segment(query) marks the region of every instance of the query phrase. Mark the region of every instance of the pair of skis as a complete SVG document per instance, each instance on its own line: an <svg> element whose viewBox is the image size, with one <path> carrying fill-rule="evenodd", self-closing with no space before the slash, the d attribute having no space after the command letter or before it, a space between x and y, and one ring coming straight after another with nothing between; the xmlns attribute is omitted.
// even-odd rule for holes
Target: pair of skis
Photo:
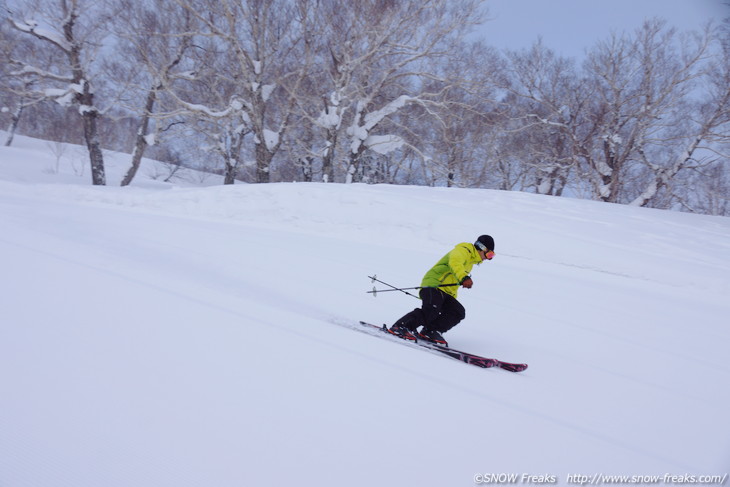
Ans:
<svg viewBox="0 0 730 487"><path fill-rule="evenodd" d="M438 352L445 355L468 364L484 368L498 367L511 372L520 372L526 369L529 365L504 362L493 358L488 358L465 352L423 340L413 341L406 342L429 350ZM378 336L382 333L390 337L396 336L390 333L385 325L379 326L362 321L359 322L371 335Z"/></svg>

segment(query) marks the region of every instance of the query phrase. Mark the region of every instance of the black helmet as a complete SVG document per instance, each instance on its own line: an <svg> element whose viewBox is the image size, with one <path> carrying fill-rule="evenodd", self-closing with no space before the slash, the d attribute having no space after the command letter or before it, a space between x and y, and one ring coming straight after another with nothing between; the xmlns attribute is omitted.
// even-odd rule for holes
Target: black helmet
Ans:
<svg viewBox="0 0 730 487"><path fill-rule="evenodd" d="M489 250L494 251L494 240L491 236L487 235L481 235L474 244L477 249L484 251Z"/></svg>

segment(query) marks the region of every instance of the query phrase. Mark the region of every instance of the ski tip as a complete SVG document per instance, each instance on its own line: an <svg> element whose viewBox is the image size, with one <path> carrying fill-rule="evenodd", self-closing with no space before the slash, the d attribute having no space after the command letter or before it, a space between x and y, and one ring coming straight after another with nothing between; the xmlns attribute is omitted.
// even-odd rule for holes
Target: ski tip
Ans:
<svg viewBox="0 0 730 487"><path fill-rule="evenodd" d="M529 365L525 364L514 364L501 362L499 365L501 369L507 370L511 372L521 372L527 369Z"/></svg>

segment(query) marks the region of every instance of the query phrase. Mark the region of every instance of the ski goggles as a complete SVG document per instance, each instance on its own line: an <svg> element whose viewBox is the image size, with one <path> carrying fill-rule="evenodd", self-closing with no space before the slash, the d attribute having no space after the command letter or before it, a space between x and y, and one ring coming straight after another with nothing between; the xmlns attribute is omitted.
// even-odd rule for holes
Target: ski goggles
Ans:
<svg viewBox="0 0 730 487"><path fill-rule="evenodd" d="M490 250L482 243L478 241L478 242L474 243L478 250L485 252L485 256L487 260L492 260L495 255L494 251Z"/></svg>

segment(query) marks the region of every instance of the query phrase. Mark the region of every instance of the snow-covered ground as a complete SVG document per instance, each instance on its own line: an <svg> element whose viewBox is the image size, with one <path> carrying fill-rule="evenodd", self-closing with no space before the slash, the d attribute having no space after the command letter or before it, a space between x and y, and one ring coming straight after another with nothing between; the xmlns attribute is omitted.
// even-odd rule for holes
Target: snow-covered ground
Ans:
<svg viewBox="0 0 730 487"><path fill-rule="evenodd" d="M133 187L115 187L129 165L127 155L108 156L108 187L90 187L84 151L18 137L14 146L0 151L0 486L153 486L471 486L517 474L516 484L535 485L541 479L564 485L597 475L659 476L655 484L670 485L674 476L726 476L730 469L730 219L506 192L436 188L325 184L221 185L192 175L169 184L150 178L163 170L146 160ZM482 232L495 236L497 256L473 270L474 288L459 292L468 318L446 335L454 348L530 365L522 374L474 367L348 329L360 320L389 324L419 302L399 292L370 295L369 273L400 286L418 286L423 273L457 242L472 241Z"/></svg>

